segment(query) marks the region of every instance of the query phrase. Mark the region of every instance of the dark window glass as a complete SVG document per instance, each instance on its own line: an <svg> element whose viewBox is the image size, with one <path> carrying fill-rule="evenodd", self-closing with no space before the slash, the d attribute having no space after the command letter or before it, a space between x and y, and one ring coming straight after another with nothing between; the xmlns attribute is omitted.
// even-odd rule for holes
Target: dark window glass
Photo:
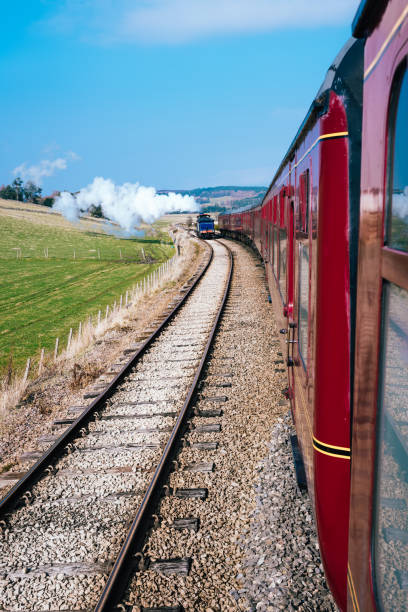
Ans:
<svg viewBox="0 0 408 612"><path fill-rule="evenodd" d="M380 377L381 385L379 406L375 512L374 519L374 565L377 593L383 609L387 611L408 610L408 323L407 319L408 307L408 292L391 283L385 283L384 288L383 335L383 350Z"/></svg>
<svg viewBox="0 0 408 612"><path fill-rule="evenodd" d="M284 302L286 298L286 276L287 254L287 239L286 230L279 230L279 283L281 295Z"/></svg>
<svg viewBox="0 0 408 612"><path fill-rule="evenodd" d="M299 350L301 357L306 368L307 368L308 340L308 326L309 304L309 246L301 243L299 245L299 321L298 326L299 332L298 336Z"/></svg>
<svg viewBox="0 0 408 612"><path fill-rule="evenodd" d="M408 144L408 74L405 70L401 80L397 80L395 88L394 100L391 104L391 118L390 149L388 183L388 198L387 231L386 241L388 246L399 250L408 251L408 154L407 150Z"/></svg>

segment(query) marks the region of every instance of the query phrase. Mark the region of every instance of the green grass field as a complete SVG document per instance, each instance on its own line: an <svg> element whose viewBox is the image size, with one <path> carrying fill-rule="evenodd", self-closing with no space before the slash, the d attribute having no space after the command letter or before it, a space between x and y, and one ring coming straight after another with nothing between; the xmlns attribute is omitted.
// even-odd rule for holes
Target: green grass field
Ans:
<svg viewBox="0 0 408 612"><path fill-rule="evenodd" d="M72 226L56 215L28 213L9 216L3 213L0 217L0 347L0 372L4 369L12 352L14 366L21 370L27 358L36 356L43 346L48 352L53 349L56 337L60 338L61 345L65 346L70 327L77 328L80 321L84 321L90 315L96 315L99 309L103 311L137 282L150 273L175 252L168 234L162 228L156 229L156 233L143 238L121 239L103 233L103 225L89 221L79 226Z"/></svg>

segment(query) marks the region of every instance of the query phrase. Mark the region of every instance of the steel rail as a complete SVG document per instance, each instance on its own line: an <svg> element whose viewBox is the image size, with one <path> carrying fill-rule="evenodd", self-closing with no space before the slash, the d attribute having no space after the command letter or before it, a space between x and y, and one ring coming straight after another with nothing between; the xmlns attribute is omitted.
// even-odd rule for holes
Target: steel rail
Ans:
<svg viewBox="0 0 408 612"><path fill-rule="evenodd" d="M213 248L207 244L210 249L209 259L200 271L200 266L187 283L193 281L186 293L149 337L145 339L135 354L123 367L106 387L91 403L77 419L63 433L45 453L10 490L0 501L0 520L4 520L6 514L10 512L36 482L40 480L46 473L53 469L53 465L63 454L70 442L81 435L81 429L91 421L104 406L106 402L114 393L117 387L128 373L136 364L153 342L181 308L209 267L213 258Z"/></svg>
<svg viewBox="0 0 408 612"><path fill-rule="evenodd" d="M154 474L113 567L94 612L105 612L115 610L122 598L132 573L137 569L137 561L134 554L141 552L146 534L153 524L152 514L162 495L163 487L172 469L172 460L176 453L178 444L186 428L186 423L191 403L210 349L213 343L218 323L223 311L230 289L233 267L232 251L227 245L220 243L227 249L229 256L229 270L222 300L213 324L196 373L178 417Z"/></svg>

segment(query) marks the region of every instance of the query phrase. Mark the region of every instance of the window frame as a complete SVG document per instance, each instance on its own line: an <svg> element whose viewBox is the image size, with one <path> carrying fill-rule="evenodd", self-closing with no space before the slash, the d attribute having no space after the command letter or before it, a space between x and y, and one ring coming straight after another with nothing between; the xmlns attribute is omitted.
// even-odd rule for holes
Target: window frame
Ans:
<svg viewBox="0 0 408 612"><path fill-rule="evenodd" d="M408 291L408 252L395 249L388 245L391 225L393 184L395 156L395 134L401 89L404 78L408 78L408 56L405 56L396 68L393 76L388 104L386 152L384 186L383 219L381 257L381 273L380 346L378 361L376 427L373 502L371 512L371 575L375 596L380 609L382 608L381 585L378 579L379 572L378 568L380 561L376 554L378 507L377 501L380 488L380 481L379 466L381 450L380 446L384 432L380 430L383 423L383 404L387 345L385 335L386 318L389 310L389 305L386 299L386 294L390 289L391 284Z"/></svg>
<svg viewBox="0 0 408 612"><path fill-rule="evenodd" d="M394 175L395 148L397 121L401 90L405 77L408 81L408 60L406 56L398 66L395 72L391 89L389 104L387 127L387 148L386 171L385 207L384 212L384 223L383 232L384 246L395 251L405 253L408 252L401 249L393 248L391 244L392 216L392 203L393 197Z"/></svg>

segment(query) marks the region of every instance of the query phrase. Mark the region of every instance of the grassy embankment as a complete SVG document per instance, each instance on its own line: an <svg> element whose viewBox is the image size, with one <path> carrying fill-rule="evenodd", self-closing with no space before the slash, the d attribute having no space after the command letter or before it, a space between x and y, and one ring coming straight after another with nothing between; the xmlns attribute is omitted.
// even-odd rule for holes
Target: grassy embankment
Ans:
<svg viewBox="0 0 408 612"><path fill-rule="evenodd" d="M11 353L13 358L13 367L21 371L28 357L36 357L43 346L48 352L53 349L56 337L61 338L61 345L65 346L70 327L77 329L79 322L112 304L131 287L149 274L175 252L173 246L163 224L156 234L141 238L121 239L104 233L104 223L87 218L77 225L73 225L49 209L0 200L0 328L0 373L5 370Z"/></svg>

